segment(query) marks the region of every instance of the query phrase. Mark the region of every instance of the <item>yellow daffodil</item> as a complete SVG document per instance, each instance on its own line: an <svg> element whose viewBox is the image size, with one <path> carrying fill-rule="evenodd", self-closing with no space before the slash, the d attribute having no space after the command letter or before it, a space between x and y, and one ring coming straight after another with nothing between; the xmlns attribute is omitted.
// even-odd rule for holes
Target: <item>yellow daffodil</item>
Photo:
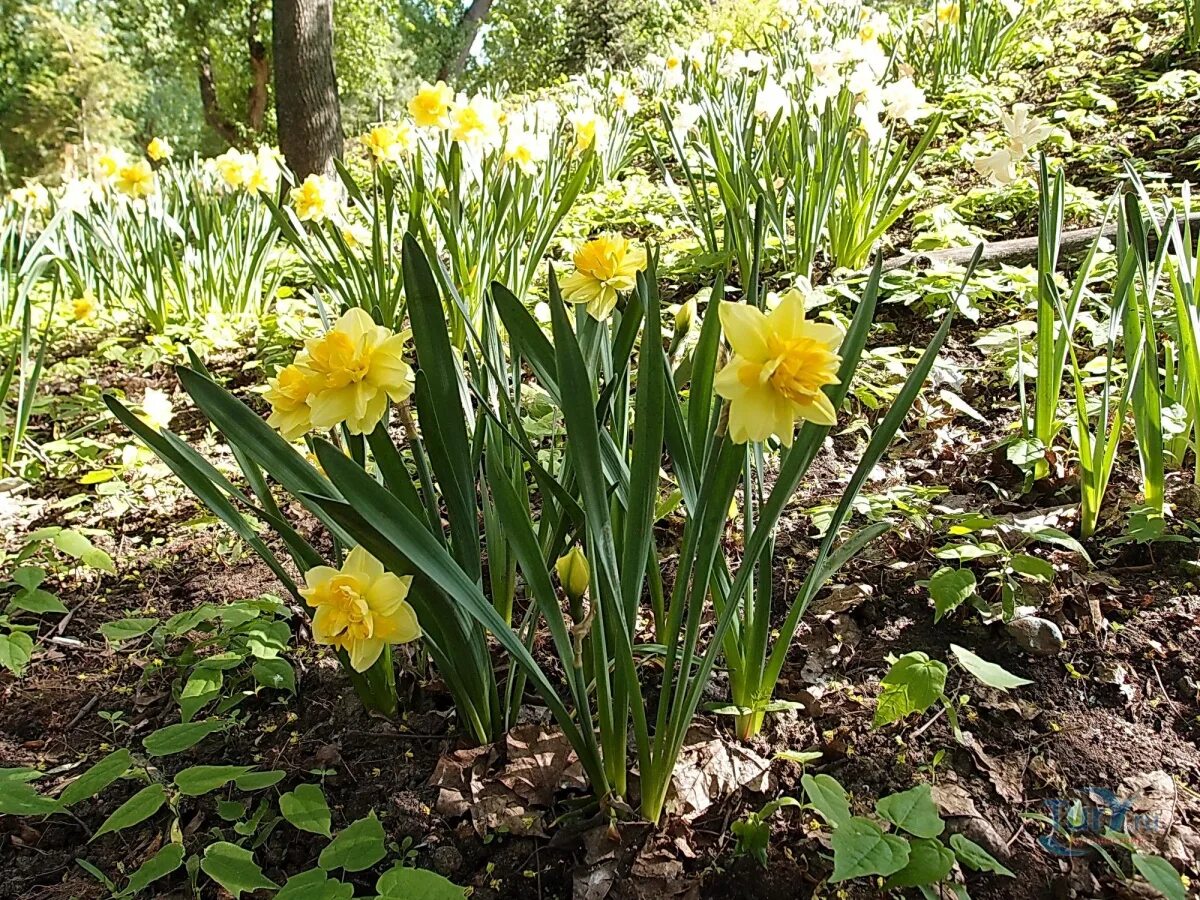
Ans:
<svg viewBox="0 0 1200 900"><path fill-rule="evenodd" d="M311 415L308 400L312 390L313 378L300 366L293 364L280 370L276 377L268 380L268 389L263 396L271 404L272 410L267 423L277 429L287 441L295 441L312 429Z"/></svg>
<svg viewBox="0 0 1200 900"><path fill-rule="evenodd" d="M210 165L227 187L232 188L244 187L252 176L255 163L255 158L249 154L241 152L235 149L231 149L211 160Z"/></svg>
<svg viewBox="0 0 1200 900"><path fill-rule="evenodd" d="M640 109L640 100L633 91L621 82L612 82L610 88L616 107L627 115L632 116L637 114Z"/></svg>
<svg viewBox="0 0 1200 900"><path fill-rule="evenodd" d="M450 133L452 139L475 148L487 149L496 146L500 139L500 128L497 103L485 96L477 95L467 100L461 99L449 111Z"/></svg>
<svg viewBox="0 0 1200 900"><path fill-rule="evenodd" d="M669 89L682 86L685 76L683 54L680 50L674 48L663 60L664 84Z"/></svg>
<svg viewBox="0 0 1200 900"><path fill-rule="evenodd" d="M154 193L155 189L154 173L149 163L145 160L138 160L121 167L117 173L115 184L118 191L134 199L144 198Z"/></svg>
<svg viewBox="0 0 1200 900"><path fill-rule="evenodd" d="M90 289L85 289L83 293L72 301L72 307L71 314L74 321L79 322L83 322L94 318L98 308L94 295Z"/></svg>
<svg viewBox="0 0 1200 900"><path fill-rule="evenodd" d="M337 184L327 177L317 174L309 174L299 186L290 191L290 200L300 221L320 222L330 217L336 210L339 200L339 194Z"/></svg>
<svg viewBox="0 0 1200 900"><path fill-rule="evenodd" d="M414 610L407 599L412 579L411 575L399 576L385 571L383 565L362 547L355 547L347 556L340 570L327 566L318 566L305 572L305 586L298 591L313 610L312 631L317 642L331 645L347 652L352 666L358 673L368 670L380 656L386 644L405 643L418 639L421 633Z"/></svg>
<svg viewBox="0 0 1200 900"><path fill-rule="evenodd" d="M418 126L436 128L447 127L449 109L454 100L453 90L443 81L439 81L435 84L423 83L418 91L410 100L408 106L409 111Z"/></svg>
<svg viewBox="0 0 1200 900"><path fill-rule="evenodd" d="M572 152L577 154L586 151L588 148L602 144L607 134L607 121L601 116L590 110L579 110L570 113L568 117L573 129L574 141Z"/></svg>
<svg viewBox="0 0 1200 900"><path fill-rule="evenodd" d="M41 183L32 182L22 187L12 190L9 196L12 201L21 209L37 212L47 211L50 207L50 198L48 190Z"/></svg>
<svg viewBox="0 0 1200 900"><path fill-rule="evenodd" d="M377 164L399 162L405 154L413 147L413 136L411 127L406 123L399 123L395 125L380 125L373 128L360 139L370 156L372 161Z"/></svg>
<svg viewBox="0 0 1200 900"><path fill-rule="evenodd" d="M715 392L729 402L729 433L733 442L762 441L774 433L787 446L791 447L796 420L806 420L825 425L836 424L836 411L822 388L838 383L840 331L832 325L806 321L803 294L793 289L784 294L775 310L767 314L748 304L722 301L719 313L724 332L733 350L733 357L714 379Z"/></svg>
<svg viewBox="0 0 1200 900"><path fill-rule="evenodd" d="M937 9L937 20L943 24L953 26L959 23L961 14L959 3L954 0L950 0L939 5Z"/></svg>
<svg viewBox="0 0 1200 900"><path fill-rule="evenodd" d="M587 304L587 311L594 319L603 320L609 316L616 304L618 292L632 290L636 284L636 273L645 268L647 262L644 248L632 247L628 239L616 234L601 236L582 245L573 256L575 271L562 280L563 297L572 302Z"/></svg>
<svg viewBox="0 0 1200 900"><path fill-rule="evenodd" d="M351 434L370 433L384 416L388 397L397 402L405 400L413 391L413 371L403 359L404 337L376 324L368 313L360 308L353 308L342 315L332 329L322 337L307 341L305 350L297 355L296 364L310 378L307 402L313 427L325 430L345 421Z"/></svg>
<svg viewBox="0 0 1200 900"><path fill-rule="evenodd" d="M161 162L169 159L172 157L174 150L165 138L155 137L149 143L146 148L147 155L153 162Z"/></svg>
<svg viewBox="0 0 1200 900"><path fill-rule="evenodd" d="M504 161L513 163L522 172L527 175L532 175L537 169L538 165L548 157L548 143L546 139L533 132L509 132L504 154Z"/></svg>
<svg viewBox="0 0 1200 900"><path fill-rule="evenodd" d="M243 186L249 193L269 193L275 190L281 176L280 158L278 152L272 148L264 145L259 147L255 155L244 154L245 165Z"/></svg>
<svg viewBox="0 0 1200 900"><path fill-rule="evenodd" d="M107 148L96 160L96 171L101 180L108 180L116 177L120 169L126 165L127 161L125 153L117 148Z"/></svg>

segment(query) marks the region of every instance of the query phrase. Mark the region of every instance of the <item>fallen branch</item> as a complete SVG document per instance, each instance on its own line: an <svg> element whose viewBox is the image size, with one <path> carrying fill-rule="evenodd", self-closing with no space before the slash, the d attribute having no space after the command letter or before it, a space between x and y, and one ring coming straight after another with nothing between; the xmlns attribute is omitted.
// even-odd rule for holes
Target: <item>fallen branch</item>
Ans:
<svg viewBox="0 0 1200 900"><path fill-rule="evenodd" d="M1038 238L1034 236L993 242L985 242L979 265L994 264L1024 265L1037 262ZM975 246L968 246L941 250L904 254L885 260L882 265L883 272L912 267L926 269L936 264L965 266L971 259L975 251ZM1085 254L1097 235L1113 240L1118 232L1116 223L1103 227L1093 227L1064 232L1061 240L1060 259ZM1195 213L1187 219L1193 230L1200 229L1200 213ZM1156 249L1157 237L1152 233L1148 235L1152 252Z"/></svg>

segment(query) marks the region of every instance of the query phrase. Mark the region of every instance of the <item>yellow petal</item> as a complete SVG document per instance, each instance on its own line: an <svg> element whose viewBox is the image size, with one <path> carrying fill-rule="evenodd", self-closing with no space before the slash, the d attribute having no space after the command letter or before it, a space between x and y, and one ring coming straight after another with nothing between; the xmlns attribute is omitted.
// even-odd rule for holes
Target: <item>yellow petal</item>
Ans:
<svg viewBox="0 0 1200 900"><path fill-rule="evenodd" d="M356 385L350 385L344 388L322 390L312 395L309 399L313 428L321 430L328 429L354 416L357 394Z"/></svg>
<svg viewBox="0 0 1200 900"><path fill-rule="evenodd" d="M792 340L805 335L806 325L805 318L806 308L804 295L798 290L792 287L781 296L779 304L768 316L771 331L784 340Z"/></svg>
<svg viewBox="0 0 1200 900"><path fill-rule="evenodd" d="M400 576L390 573L381 573L371 584L365 595L368 604L373 614L384 617L392 617L408 595L412 575Z"/></svg>
<svg viewBox="0 0 1200 900"><path fill-rule="evenodd" d="M406 601L401 603L393 619L395 626L393 641L399 643L407 643L418 639L421 635L421 631L415 611L409 603Z"/></svg>
<svg viewBox="0 0 1200 900"><path fill-rule="evenodd" d="M765 362L769 354L768 345L769 326L767 318L760 310L747 304L722 301L719 307L720 320L728 341L736 353L754 362Z"/></svg>
<svg viewBox="0 0 1200 900"><path fill-rule="evenodd" d="M592 318L598 321L603 321L610 316L617 303L617 291L610 286L602 286L599 292L587 305L586 310Z"/></svg>
<svg viewBox="0 0 1200 900"><path fill-rule="evenodd" d="M305 581L309 589L315 589L339 574L338 570L328 566L322 565L311 568L304 573Z"/></svg>
<svg viewBox="0 0 1200 900"><path fill-rule="evenodd" d="M347 554L342 567L342 573L357 576L365 583L369 584L385 574L384 566L361 545L355 547Z"/></svg>
<svg viewBox="0 0 1200 900"><path fill-rule="evenodd" d="M356 307L350 309L340 317L332 330L344 332L351 338L355 347L361 346L364 336L374 336L376 324L369 314L361 308Z"/></svg>
<svg viewBox="0 0 1200 900"><path fill-rule="evenodd" d="M353 642L348 648L350 655L351 666L358 672L363 672L370 668L378 659L385 645L384 641L379 638L365 638Z"/></svg>
<svg viewBox="0 0 1200 900"><path fill-rule="evenodd" d="M762 366L735 355L731 361L718 372L714 379L714 389L717 394L725 399L733 400L743 395L746 391L760 386Z"/></svg>
<svg viewBox="0 0 1200 900"><path fill-rule="evenodd" d="M820 425L831 426L836 424L836 411L827 395L823 391L818 393L809 404L796 404L796 414L802 418Z"/></svg>
<svg viewBox="0 0 1200 900"><path fill-rule="evenodd" d="M766 384L753 387L745 386L741 394L730 402L729 433L732 440L736 443L765 440L775 431L776 405L776 395Z"/></svg>
<svg viewBox="0 0 1200 900"><path fill-rule="evenodd" d="M312 629L315 640L320 643L333 643L336 636L341 634L346 628L348 623L342 610L332 604L322 604L317 609L312 620Z"/></svg>

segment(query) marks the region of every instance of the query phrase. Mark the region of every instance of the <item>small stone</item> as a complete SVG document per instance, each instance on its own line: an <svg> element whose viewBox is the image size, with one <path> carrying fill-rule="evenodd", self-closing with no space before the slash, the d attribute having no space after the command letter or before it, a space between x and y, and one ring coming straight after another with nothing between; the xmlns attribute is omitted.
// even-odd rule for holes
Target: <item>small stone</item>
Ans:
<svg viewBox="0 0 1200 900"><path fill-rule="evenodd" d="M431 866L439 874L447 877L458 871L463 863L463 858L458 849L451 845L445 844L434 849L431 854Z"/></svg>
<svg viewBox="0 0 1200 900"><path fill-rule="evenodd" d="M1006 625L1007 632L1021 649L1032 655L1041 656L1056 655L1066 644L1060 628L1053 622L1036 616L1029 616L1013 620Z"/></svg>

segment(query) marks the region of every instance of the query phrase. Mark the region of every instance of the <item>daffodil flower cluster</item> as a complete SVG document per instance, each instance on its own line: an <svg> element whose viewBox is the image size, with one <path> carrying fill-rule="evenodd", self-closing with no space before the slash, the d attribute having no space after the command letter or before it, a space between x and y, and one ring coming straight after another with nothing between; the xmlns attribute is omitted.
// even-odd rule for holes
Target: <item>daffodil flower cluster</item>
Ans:
<svg viewBox="0 0 1200 900"><path fill-rule="evenodd" d="M636 286L636 273L645 269L647 262L645 248L631 246L629 239L617 234L605 234L582 244L573 255L574 270L562 280L563 295L567 300L586 305L587 312L596 320L604 320L610 316L617 303L618 294L632 290Z"/></svg>
<svg viewBox="0 0 1200 900"><path fill-rule="evenodd" d="M144 159L131 160L125 152L119 148L105 148L95 160L95 169L99 184L109 187L122 195L134 200L145 199L156 192L156 184L154 172L149 162Z"/></svg>
<svg viewBox="0 0 1200 900"><path fill-rule="evenodd" d="M326 565L309 569L305 574L305 586L298 591L313 611L312 630L316 641L346 651L353 670L363 673L374 664L387 644L406 643L419 639L421 633L414 610L407 600L412 580L412 575L400 576L387 572L378 560L361 547L354 547L339 570Z"/></svg>
<svg viewBox="0 0 1200 900"><path fill-rule="evenodd" d="M355 307L343 314L324 336L308 340L293 362L269 380L265 397L272 407L268 423L279 430L286 439L295 441L313 429L325 430L344 424L351 435L372 432L386 414L388 401L403 402L411 395L413 388L413 371L403 358L405 338L376 323L366 311Z"/></svg>
<svg viewBox="0 0 1200 900"><path fill-rule="evenodd" d="M282 174L279 152L265 145L259 147L254 153L232 149L206 162L206 168L226 190L235 191L240 190L253 194L275 192Z"/></svg>

